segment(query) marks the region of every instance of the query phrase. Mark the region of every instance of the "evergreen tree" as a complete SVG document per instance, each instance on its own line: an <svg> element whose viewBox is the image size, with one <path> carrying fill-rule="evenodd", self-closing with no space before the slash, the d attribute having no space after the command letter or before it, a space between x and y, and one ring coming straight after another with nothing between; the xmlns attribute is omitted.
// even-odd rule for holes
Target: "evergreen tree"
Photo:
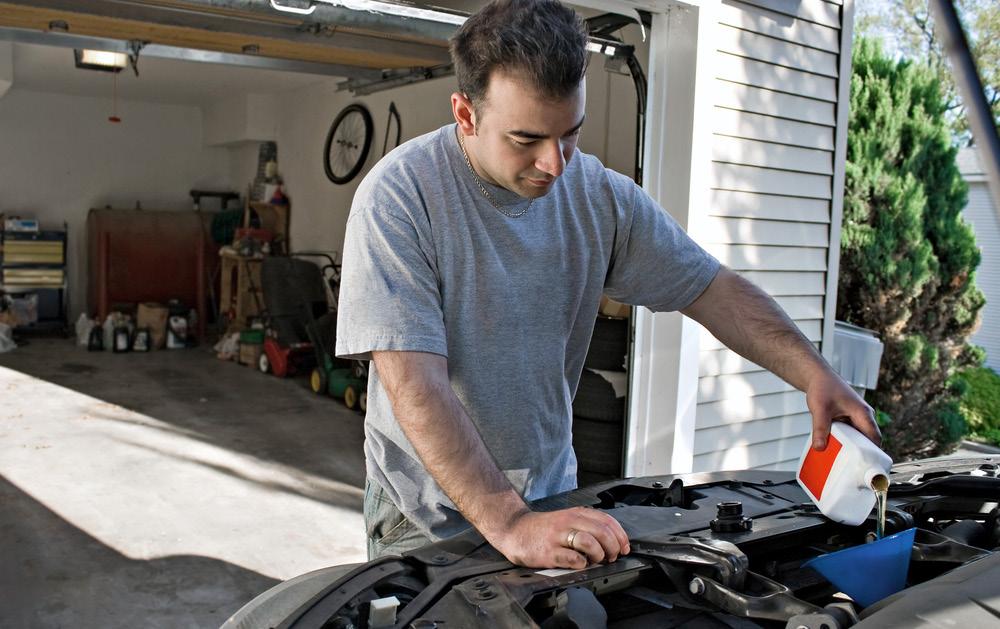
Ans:
<svg viewBox="0 0 1000 629"><path fill-rule="evenodd" d="M837 318L878 331L885 345L877 391L868 392L868 402L889 422L883 429L889 453L900 458L945 453L961 438L964 428L958 405L959 392L949 383L955 369L982 360L968 342L985 299L974 283L974 272L980 258L972 231L961 218L968 189L959 174L939 82L927 67L889 58L874 41L862 38L854 43Z"/></svg>

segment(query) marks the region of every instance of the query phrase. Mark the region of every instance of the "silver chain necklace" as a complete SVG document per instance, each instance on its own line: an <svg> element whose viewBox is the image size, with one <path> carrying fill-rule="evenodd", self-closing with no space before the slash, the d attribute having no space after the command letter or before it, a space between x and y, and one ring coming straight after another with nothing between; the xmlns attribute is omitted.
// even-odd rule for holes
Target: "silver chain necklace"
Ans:
<svg viewBox="0 0 1000 629"><path fill-rule="evenodd" d="M481 180L478 176L473 167L465 147L463 137L460 130L458 132L458 139L464 157L469 170L476 182L482 194L497 211L510 218L518 218L524 215L532 205L534 199L529 200L528 204L521 210L515 213L511 213L504 209L493 197L486 188Z"/></svg>

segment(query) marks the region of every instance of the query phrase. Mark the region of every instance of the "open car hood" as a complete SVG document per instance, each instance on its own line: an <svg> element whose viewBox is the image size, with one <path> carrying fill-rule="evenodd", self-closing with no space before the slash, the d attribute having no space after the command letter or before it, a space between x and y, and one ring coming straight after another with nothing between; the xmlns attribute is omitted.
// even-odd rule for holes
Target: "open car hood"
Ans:
<svg viewBox="0 0 1000 629"><path fill-rule="evenodd" d="M874 538L875 516L856 528L835 523L819 513L789 472L740 471L637 478L605 482L534 502L534 510L549 510L582 505L603 509L620 521L631 539L631 553L613 563L574 571L543 571L513 566L473 530L400 556L316 571L279 584L248 603L224 625L224 629L264 628L470 627L828 627L1000 627L1000 509L1000 456L962 459L933 459L893 467L886 525L886 534L916 527L906 589L863 609L803 563L830 552L865 544Z"/></svg>

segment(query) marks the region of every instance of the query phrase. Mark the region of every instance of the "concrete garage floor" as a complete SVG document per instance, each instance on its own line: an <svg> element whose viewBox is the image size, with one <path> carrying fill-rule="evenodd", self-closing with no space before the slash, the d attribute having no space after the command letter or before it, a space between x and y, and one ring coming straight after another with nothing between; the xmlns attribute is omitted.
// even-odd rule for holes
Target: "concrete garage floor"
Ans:
<svg viewBox="0 0 1000 629"><path fill-rule="evenodd" d="M91 353L67 340L38 338L0 358L0 627L217 627L246 601L279 581L320 567L365 560L361 510L364 478L362 416L346 409L339 401L314 395L302 378L284 380L216 359L208 347L137 354Z"/></svg>

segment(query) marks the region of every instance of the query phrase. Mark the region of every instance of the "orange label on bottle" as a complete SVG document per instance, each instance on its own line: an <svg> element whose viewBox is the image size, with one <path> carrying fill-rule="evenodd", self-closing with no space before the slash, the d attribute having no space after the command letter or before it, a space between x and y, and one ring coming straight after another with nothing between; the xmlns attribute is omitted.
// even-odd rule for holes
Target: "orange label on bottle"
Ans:
<svg viewBox="0 0 1000 629"><path fill-rule="evenodd" d="M828 438L826 450L820 451L810 448L804 460L799 473L800 480L818 500L820 499L831 470L842 447L842 443L831 434Z"/></svg>

